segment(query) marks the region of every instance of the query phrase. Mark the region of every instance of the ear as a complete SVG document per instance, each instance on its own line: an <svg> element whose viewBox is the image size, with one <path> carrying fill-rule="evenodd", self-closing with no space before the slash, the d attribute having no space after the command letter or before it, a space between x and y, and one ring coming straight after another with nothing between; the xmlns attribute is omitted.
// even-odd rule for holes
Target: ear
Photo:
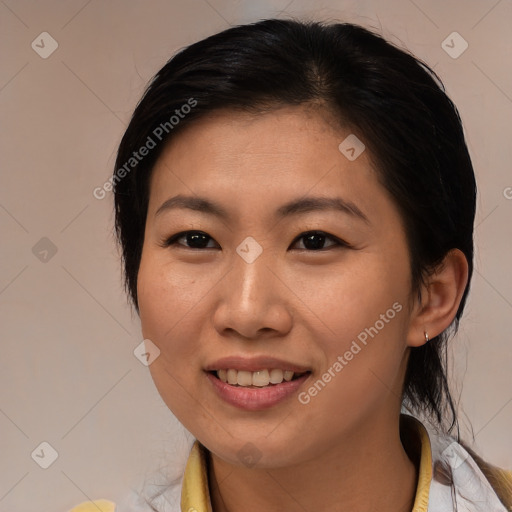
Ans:
<svg viewBox="0 0 512 512"><path fill-rule="evenodd" d="M413 347L421 346L427 342L425 332L430 340L440 334L450 325L455 317L468 280L468 263L463 253L458 249L451 249L443 261L427 279L420 291L421 301L417 299L413 309L407 337L407 345Z"/></svg>

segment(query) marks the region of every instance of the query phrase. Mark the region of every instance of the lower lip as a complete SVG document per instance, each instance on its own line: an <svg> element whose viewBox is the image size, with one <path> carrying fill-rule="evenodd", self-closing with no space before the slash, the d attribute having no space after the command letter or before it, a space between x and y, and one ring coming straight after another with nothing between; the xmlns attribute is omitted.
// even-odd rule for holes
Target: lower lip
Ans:
<svg viewBox="0 0 512 512"><path fill-rule="evenodd" d="M309 376L309 372L300 377L291 381L283 381L282 383L260 388L256 388L236 387L224 382L209 372L205 372L218 395L226 402L239 408L252 411L256 411L269 408L283 401L296 392Z"/></svg>

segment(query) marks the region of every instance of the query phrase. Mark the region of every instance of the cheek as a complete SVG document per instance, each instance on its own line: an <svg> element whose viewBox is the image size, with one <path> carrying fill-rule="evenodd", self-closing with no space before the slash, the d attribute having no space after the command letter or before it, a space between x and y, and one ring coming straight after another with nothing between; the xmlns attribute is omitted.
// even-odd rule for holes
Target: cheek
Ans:
<svg viewBox="0 0 512 512"><path fill-rule="evenodd" d="M143 337L150 340L160 349L160 354L149 367L152 378L159 393L166 404L187 427L197 413L197 405L200 401L200 397L196 395L198 372L193 372L191 362L197 358L198 347L194 340L200 340L200 324L197 320L197 315L201 313L201 296L204 296L200 279L171 268L165 262L159 261L157 256L146 254L142 258L138 276L138 290L139 310Z"/></svg>
<svg viewBox="0 0 512 512"><path fill-rule="evenodd" d="M160 257L149 254L142 257L138 278L138 295L140 319L144 338L149 339L160 349L160 355L150 367L152 373L160 367L164 368L173 374L182 372L182 361L193 359L197 347L193 340L200 340L200 335L199 331L201 323L195 320L201 313L202 299L208 290L207 282L193 274L180 271L179 265L171 267L167 262L158 261Z"/></svg>
<svg viewBox="0 0 512 512"><path fill-rule="evenodd" d="M369 400L371 395L379 394L378 387L393 389L396 385L405 350L406 329L408 322L407 306L409 294L409 276L406 270L407 262L402 255L397 254L387 261L380 255L369 255L361 259L361 265L355 265L350 268L350 272L334 272L326 285L312 291L305 288L302 292L319 313L322 321L329 329L331 335L323 337L323 348L325 355L325 370L335 374L337 378L330 378L327 374L323 380L332 380L333 386L329 385L330 392L324 394L324 400L332 393L339 399L341 394L345 403L354 405L365 395Z"/></svg>
<svg viewBox="0 0 512 512"><path fill-rule="evenodd" d="M405 317L405 304L409 294L409 277L406 271L407 264L401 254L387 255L366 253L368 254L355 254L351 260L332 267L325 271L309 272L307 278L300 280L294 280L294 291L311 310L319 321L324 330L330 331L331 348L338 350L345 344L356 337L367 328L372 327L377 322L382 331L382 322L385 322L386 332L401 326L396 320ZM396 303L402 306L401 314L397 314L398 306L392 307ZM381 315L386 316L381 321Z"/></svg>
<svg viewBox="0 0 512 512"><path fill-rule="evenodd" d="M137 280L138 298L141 322L144 336L160 338L182 319L200 300L205 282L189 271L185 273L178 264L171 266L164 256L152 253L149 249L142 257Z"/></svg>

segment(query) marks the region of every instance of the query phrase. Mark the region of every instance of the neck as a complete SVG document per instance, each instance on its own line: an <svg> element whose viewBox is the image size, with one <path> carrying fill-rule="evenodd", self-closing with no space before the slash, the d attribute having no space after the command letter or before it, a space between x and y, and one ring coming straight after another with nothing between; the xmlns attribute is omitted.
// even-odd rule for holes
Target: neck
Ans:
<svg viewBox="0 0 512 512"><path fill-rule="evenodd" d="M262 511L275 512L286 510L342 512L340 511L365 512L377 510L381 512L410 512L413 506L417 483L417 469L407 454L400 439L399 417L395 423L385 428L369 425L364 429L359 428L356 435L339 443L336 447L312 460L291 467L266 469L254 469L234 467L210 453L209 476L211 499L214 512L231 512L242 510L249 512Z"/></svg>

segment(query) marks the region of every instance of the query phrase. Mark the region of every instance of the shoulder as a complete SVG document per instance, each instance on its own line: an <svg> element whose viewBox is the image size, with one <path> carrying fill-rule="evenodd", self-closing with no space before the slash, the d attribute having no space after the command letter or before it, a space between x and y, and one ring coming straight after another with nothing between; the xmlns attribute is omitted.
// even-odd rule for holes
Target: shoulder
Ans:
<svg viewBox="0 0 512 512"><path fill-rule="evenodd" d="M463 443L460 443L471 456L503 504L510 510L512 510L512 471L503 469L493 465L483 459L479 456L471 449Z"/></svg>
<svg viewBox="0 0 512 512"><path fill-rule="evenodd" d="M163 512L168 512L169 509L163 508L153 508L146 497L132 489L130 492L114 502L110 500L102 499L86 501L77 505L68 512L153 512L156 510ZM174 508L170 511L175 512Z"/></svg>
<svg viewBox="0 0 512 512"><path fill-rule="evenodd" d="M103 499L97 500L84 502L72 508L69 512L116 512L116 506L114 502Z"/></svg>
<svg viewBox="0 0 512 512"><path fill-rule="evenodd" d="M67 512L176 512L180 512L181 488L183 477L182 475L172 480L166 480L158 482L146 482L139 491L132 489L120 499L115 501L100 499L92 501L87 501L77 505Z"/></svg>
<svg viewBox="0 0 512 512"><path fill-rule="evenodd" d="M450 435L440 431L414 417L403 418L405 425L409 425L417 434L417 444L421 444L420 469L417 498L418 507L413 510L454 510L465 510L473 512L489 512L490 510L502 512L512 511L512 471L502 469L485 461L464 443L455 439Z"/></svg>
<svg viewBox="0 0 512 512"><path fill-rule="evenodd" d="M462 507L470 502L473 510L484 511L490 510L503 511L512 510L512 472L497 467L485 461L464 443L456 440L452 437L447 435L441 435L436 437L432 436L433 462L434 473L431 488L444 488L444 493L449 486L453 489L456 505Z"/></svg>

